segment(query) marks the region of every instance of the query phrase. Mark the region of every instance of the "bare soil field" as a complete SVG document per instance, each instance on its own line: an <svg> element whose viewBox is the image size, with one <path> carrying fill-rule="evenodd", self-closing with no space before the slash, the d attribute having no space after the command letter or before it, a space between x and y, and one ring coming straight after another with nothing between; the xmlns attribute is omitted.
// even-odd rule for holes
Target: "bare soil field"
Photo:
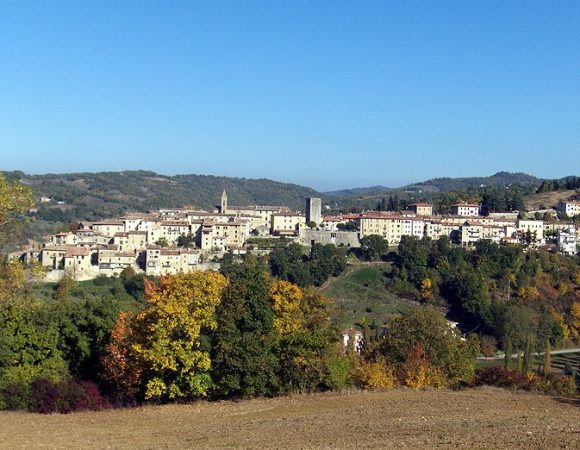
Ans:
<svg viewBox="0 0 580 450"><path fill-rule="evenodd" d="M396 390L385 392L334 393L211 403L201 402L184 405L150 406L141 408L47 416L16 412L0 412L0 448L213 448L217 447L268 448L430 448L434 447L463 448L580 448L580 405L577 400L561 399L524 393L514 393L493 388L482 388L460 391L426 391Z"/></svg>

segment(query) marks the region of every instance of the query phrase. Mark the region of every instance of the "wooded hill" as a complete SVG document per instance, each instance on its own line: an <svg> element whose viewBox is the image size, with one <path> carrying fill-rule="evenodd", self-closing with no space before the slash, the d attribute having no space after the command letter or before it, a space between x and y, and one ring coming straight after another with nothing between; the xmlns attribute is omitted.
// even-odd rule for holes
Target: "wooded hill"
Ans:
<svg viewBox="0 0 580 450"><path fill-rule="evenodd" d="M368 195L390 194L396 191L412 192L417 193L421 192L428 193L465 190L487 186L508 186L515 184L536 189L540 185L543 180L534 176L523 173L499 172L491 176L483 177L463 177L455 178L447 177L435 178L395 188L391 187L380 186L364 187L328 192L324 194L335 197L346 197Z"/></svg>
<svg viewBox="0 0 580 450"><path fill-rule="evenodd" d="M114 172L29 175L20 172L5 172L6 177L10 180L19 180L23 183L31 186L37 199L43 196L51 198L51 202L38 204L38 218L55 222L68 222L78 220L94 220L118 216L130 211L144 211L161 208L184 207L193 207L211 210L218 204L223 190L227 190L229 205L249 205L258 204L283 205L303 211L306 197L321 196L318 192L312 189L294 184L278 182L266 179L253 179L197 175L185 175L167 176L148 171L124 171Z"/></svg>

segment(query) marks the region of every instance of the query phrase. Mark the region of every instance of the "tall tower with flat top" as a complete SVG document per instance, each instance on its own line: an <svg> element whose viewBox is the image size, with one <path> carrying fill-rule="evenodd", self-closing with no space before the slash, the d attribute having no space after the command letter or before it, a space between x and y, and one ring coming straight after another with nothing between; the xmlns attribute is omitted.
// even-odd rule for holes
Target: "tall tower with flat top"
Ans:
<svg viewBox="0 0 580 450"><path fill-rule="evenodd" d="M321 198L306 198L306 223L314 222L317 226L321 223L322 219L321 208Z"/></svg>

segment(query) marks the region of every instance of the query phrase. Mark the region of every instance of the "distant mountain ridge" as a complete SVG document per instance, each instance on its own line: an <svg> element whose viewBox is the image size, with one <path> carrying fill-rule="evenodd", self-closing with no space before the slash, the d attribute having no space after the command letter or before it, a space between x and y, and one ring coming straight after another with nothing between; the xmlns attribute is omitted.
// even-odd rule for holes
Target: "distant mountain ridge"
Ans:
<svg viewBox="0 0 580 450"><path fill-rule="evenodd" d="M462 190L484 186L508 186L514 184L519 184L523 186L539 186L543 179L524 173L512 173L503 171L487 177L460 177L456 178L446 177L435 178L420 182L414 183L396 188L381 186L363 187L326 192L324 193L331 197L348 197L375 194L386 194L396 191L419 192L439 192L457 190Z"/></svg>

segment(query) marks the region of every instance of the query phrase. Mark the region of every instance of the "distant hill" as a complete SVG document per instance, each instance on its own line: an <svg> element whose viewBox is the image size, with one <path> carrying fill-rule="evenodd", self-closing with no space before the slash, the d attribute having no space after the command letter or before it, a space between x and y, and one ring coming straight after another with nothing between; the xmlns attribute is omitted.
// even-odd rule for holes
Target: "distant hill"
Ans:
<svg viewBox="0 0 580 450"><path fill-rule="evenodd" d="M42 196L52 198L52 202L38 203L38 218L50 221L67 222L77 220L98 220L102 218L113 217L132 211L145 211L153 209L191 206L211 210L218 204L223 188L227 191L229 204L234 205L271 204L278 205L285 205L295 209L304 210L305 198L322 195L316 191L307 187L264 179L253 179L197 175L184 175L168 176L146 171L136 171L30 175L18 171L5 173L6 177L13 180L17 179L31 187L39 200Z"/></svg>
<svg viewBox="0 0 580 450"><path fill-rule="evenodd" d="M382 193L393 190L393 188L378 185L376 186L347 189L332 191L324 192L324 194L330 197L345 197L365 195L373 194L378 193Z"/></svg>
<svg viewBox="0 0 580 450"><path fill-rule="evenodd" d="M439 192L457 190L467 190L465 189L493 186L508 186L516 184L526 187L536 187L541 183L542 179L523 173L499 172L491 176L486 177L436 178L428 180L423 182L415 183L402 187L402 189L408 191Z"/></svg>
<svg viewBox="0 0 580 450"><path fill-rule="evenodd" d="M542 179L523 173L499 172L491 176L483 177L467 177L453 178L449 177L435 178L395 188L382 186L363 187L326 192L325 194L332 197L339 197L378 196L401 191L417 193L430 193L461 190L486 186L508 186L513 184L517 184L527 187L538 187L542 181Z"/></svg>

